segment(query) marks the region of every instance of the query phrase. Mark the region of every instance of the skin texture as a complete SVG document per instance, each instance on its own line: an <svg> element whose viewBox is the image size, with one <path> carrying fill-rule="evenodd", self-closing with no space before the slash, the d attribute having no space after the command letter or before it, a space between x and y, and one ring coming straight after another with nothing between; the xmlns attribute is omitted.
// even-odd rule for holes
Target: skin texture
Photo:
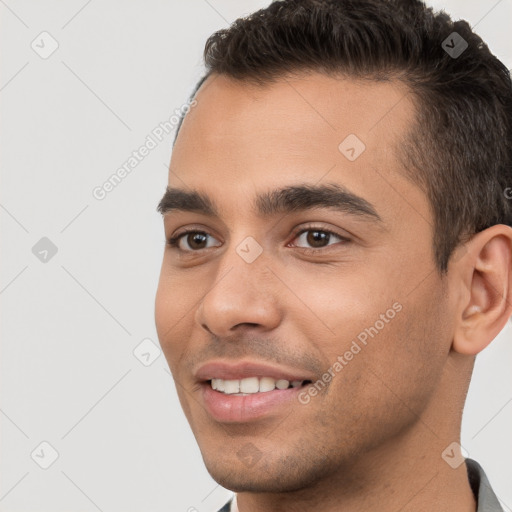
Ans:
<svg viewBox="0 0 512 512"><path fill-rule="evenodd" d="M166 245L156 299L155 317L159 339L176 383L179 399L199 445L207 469L218 483L237 492L240 512L309 510L313 503L323 510L431 511L435 510L476 511L464 463L454 470L441 457L446 447L460 439L461 414L475 356L495 338L511 315L511 227L496 225L474 236L466 246L458 249L444 278L435 269L432 245L432 216L426 194L405 178L396 153L415 119L415 102L410 92L402 83L361 81L312 73L283 79L261 88L213 74L196 94L197 104L186 116L173 151L168 186L198 190L208 195L220 210L219 218L188 212L173 212L164 216L165 235L169 238L184 228L195 228L212 236L207 249L194 249L190 237L181 239L182 252ZM211 359L265 361L303 370L319 378L347 351L358 334L371 326L397 302L402 308L307 405L297 401L257 421L228 423L216 421L206 412L194 369ZM256 193L290 185L339 183L370 202L381 216L381 224L323 208L260 219L250 207ZM310 223L348 238L348 243L334 237L316 248L306 234L294 237L295 229ZM367 147L355 161L349 161L337 147L350 134L356 134ZM235 249L249 235L262 246L263 253L249 265ZM248 447L258 454L258 461L250 466L236 453ZM304 255L302 247L317 251Z"/></svg>

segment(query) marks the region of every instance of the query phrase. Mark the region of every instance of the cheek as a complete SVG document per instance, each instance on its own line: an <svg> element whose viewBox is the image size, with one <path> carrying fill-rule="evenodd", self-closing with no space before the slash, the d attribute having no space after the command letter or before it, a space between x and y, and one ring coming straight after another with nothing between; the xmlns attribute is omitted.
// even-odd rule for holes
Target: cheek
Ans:
<svg viewBox="0 0 512 512"><path fill-rule="evenodd" d="M336 360L337 356L350 349L351 342L358 339L362 344L388 330L389 326L400 313L393 308L393 304L397 302L390 292L382 293L375 283L366 283L364 279L357 279L355 273L341 273L336 276L332 275L303 280L301 297L305 298L304 303L307 307L293 319L301 324L305 330L305 338L317 344L331 360Z"/></svg>
<svg viewBox="0 0 512 512"><path fill-rule="evenodd" d="M184 382L179 372L180 368L179 362L182 358L186 350L185 343L178 341L188 339L185 332L187 317L182 317L186 312L181 312L180 301L175 291L176 287L170 283L170 279L165 279L161 275L156 294L155 303L155 323L158 337L165 357L174 380L179 401L186 416L190 422L190 407L187 398L186 392L184 392L182 382Z"/></svg>
<svg viewBox="0 0 512 512"><path fill-rule="evenodd" d="M437 282L425 283L423 288L410 293L410 283L392 279L378 283L376 277L356 280L353 276L346 275L321 286L310 284L309 293L311 307L330 328L319 331L320 322L311 323L301 319L309 340L314 340L328 366L324 369L333 375L327 398L333 401L333 412L338 401L353 404L348 410L360 410L370 403L377 408L375 414L386 416L386 407L397 402L394 408L399 407L399 397L405 400L411 407L421 409L439 381L450 344L448 328L446 319L448 306L440 293Z"/></svg>
<svg viewBox="0 0 512 512"><path fill-rule="evenodd" d="M185 313L191 308L186 309L183 294L175 283L176 280L168 276L167 277L162 270L157 290L155 300L155 323L158 337L165 356L172 371L173 363L180 359L181 353L184 348L178 340L187 338L183 334L188 321L190 323L190 317Z"/></svg>
<svg viewBox="0 0 512 512"><path fill-rule="evenodd" d="M164 256L155 299L155 320L157 328L164 338L160 341L165 341L166 337L174 331L182 329L182 324L190 320L194 303L199 299L199 295L202 291L196 283L201 281L194 275L182 270L178 270L173 267L169 253L165 252Z"/></svg>
<svg viewBox="0 0 512 512"><path fill-rule="evenodd" d="M377 424L390 426L398 423L407 423L415 419L411 411L418 415L422 413L440 381L444 364L447 356L446 332L434 311L426 311L423 302L414 303L409 299L400 303L402 309L397 311L384 308L372 312L372 320L366 321L350 341L342 340L346 352L342 355L345 362L330 393L332 400L346 400L350 403L349 410L358 410L367 420L373 418Z"/></svg>
<svg viewBox="0 0 512 512"><path fill-rule="evenodd" d="M164 282L162 277L160 277L155 299L155 322L158 336L161 343L163 345L166 338L165 333L169 330L172 325L172 320L173 310L171 306L171 293L169 293L170 288Z"/></svg>

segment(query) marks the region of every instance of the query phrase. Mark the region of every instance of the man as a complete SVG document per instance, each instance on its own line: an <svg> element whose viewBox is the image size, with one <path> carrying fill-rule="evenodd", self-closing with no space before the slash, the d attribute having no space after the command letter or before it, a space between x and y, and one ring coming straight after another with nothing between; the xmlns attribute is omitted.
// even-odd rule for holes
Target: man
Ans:
<svg viewBox="0 0 512 512"><path fill-rule="evenodd" d="M509 73L464 21L453 22L445 13L437 14L417 0L292 0L278 2L210 36L205 48L207 72L192 95L196 101L180 125L171 159L168 187L159 205L167 240L156 299L155 319L159 338L176 383L179 398L210 474L219 483L237 494L223 509L244 512L310 511L502 511L482 467L462 455L459 439L462 411L476 355L496 337L512 314L512 88Z"/></svg>

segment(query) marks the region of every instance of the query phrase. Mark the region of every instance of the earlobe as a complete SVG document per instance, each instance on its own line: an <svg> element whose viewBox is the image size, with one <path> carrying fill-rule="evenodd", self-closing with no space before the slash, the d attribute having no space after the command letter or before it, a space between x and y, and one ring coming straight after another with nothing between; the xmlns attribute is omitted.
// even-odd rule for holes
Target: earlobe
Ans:
<svg viewBox="0 0 512 512"><path fill-rule="evenodd" d="M468 355L476 355L489 345L504 327L512 312L512 228L505 225L495 225L478 233L467 243L467 251L462 259L456 263L458 274L459 284L466 292L461 295L461 302L456 310L460 312L456 322L452 347L456 352Z"/></svg>

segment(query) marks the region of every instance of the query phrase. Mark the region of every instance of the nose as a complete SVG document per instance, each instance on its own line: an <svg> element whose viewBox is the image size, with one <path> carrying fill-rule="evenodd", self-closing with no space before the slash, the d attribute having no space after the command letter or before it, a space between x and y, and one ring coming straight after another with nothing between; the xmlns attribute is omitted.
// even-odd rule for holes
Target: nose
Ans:
<svg viewBox="0 0 512 512"><path fill-rule="evenodd" d="M202 328L221 338L233 335L236 330L251 328L256 328L263 332L275 329L281 321L282 313L277 299L277 295L280 282L268 268L266 258L262 255L255 261L248 263L242 259L235 250L231 249L224 255L222 263L219 264L210 288L196 309L195 320Z"/></svg>

